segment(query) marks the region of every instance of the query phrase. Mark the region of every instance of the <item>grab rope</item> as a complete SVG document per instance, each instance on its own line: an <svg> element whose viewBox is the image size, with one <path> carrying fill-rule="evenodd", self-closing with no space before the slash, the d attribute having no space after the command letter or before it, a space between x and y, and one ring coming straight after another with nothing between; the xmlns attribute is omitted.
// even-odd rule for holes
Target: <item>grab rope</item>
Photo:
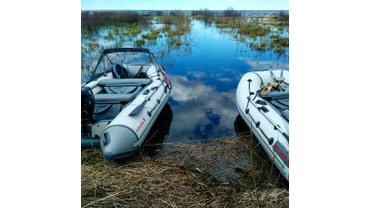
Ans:
<svg viewBox="0 0 370 208"><path fill-rule="evenodd" d="M267 95L271 90L276 88L277 90L278 84L279 83L270 83L263 85L262 88L257 91L261 91L261 94L266 95Z"/></svg>

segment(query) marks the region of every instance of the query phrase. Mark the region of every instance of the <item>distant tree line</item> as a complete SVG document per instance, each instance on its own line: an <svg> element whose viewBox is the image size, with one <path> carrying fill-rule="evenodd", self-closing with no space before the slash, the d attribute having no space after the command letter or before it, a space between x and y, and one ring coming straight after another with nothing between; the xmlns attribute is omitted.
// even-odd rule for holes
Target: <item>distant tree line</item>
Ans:
<svg viewBox="0 0 370 208"><path fill-rule="evenodd" d="M242 15L233 9L235 8L229 7L227 9L223 11L223 16L230 17L234 17Z"/></svg>
<svg viewBox="0 0 370 208"><path fill-rule="evenodd" d="M277 21L288 22L289 20L289 13L285 11L280 11L274 14L276 16L274 17Z"/></svg>
<svg viewBox="0 0 370 208"><path fill-rule="evenodd" d="M119 12L111 11L85 11L81 12L81 27L90 30L105 24L115 24L124 22L128 23L139 22L146 22L148 21L147 17L144 16L132 11Z"/></svg>

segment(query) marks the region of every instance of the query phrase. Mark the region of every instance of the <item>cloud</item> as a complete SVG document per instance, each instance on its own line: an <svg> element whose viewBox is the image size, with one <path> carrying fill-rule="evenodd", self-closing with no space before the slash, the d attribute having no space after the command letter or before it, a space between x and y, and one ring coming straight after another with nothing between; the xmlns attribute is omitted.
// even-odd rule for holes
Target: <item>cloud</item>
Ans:
<svg viewBox="0 0 370 208"><path fill-rule="evenodd" d="M174 75L176 76L169 76L171 81L173 84L172 96L171 96L173 100L178 101L182 101L195 100L201 98L201 97L213 92L214 91L214 87L209 86L205 86L202 82L198 81L190 81L184 76L178 76Z"/></svg>
<svg viewBox="0 0 370 208"><path fill-rule="evenodd" d="M233 125L235 119L238 114L235 102L235 89L228 92L217 92L215 86L205 85L202 81L194 80L189 81L185 76L173 75L169 75L173 86L173 89L171 97L177 103L170 106L173 111L173 119L170 130L169 141L174 141L183 138L187 140L192 139L203 139L215 137L219 137L221 135L227 136L234 135L235 131Z"/></svg>
<svg viewBox="0 0 370 208"><path fill-rule="evenodd" d="M198 72L193 71L189 71L188 74L199 79L204 77L207 75L203 72L196 71Z"/></svg>
<svg viewBox="0 0 370 208"><path fill-rule="evenodd" d="M237 57L237 60L241 60L245 62L247 65L251 66L251 70L249 71L259 71L263 69L267 69L271 66L273 66L273 69L284 69L288 70L289 68L289 63L280 62L280 61L271 60L267 61L263 60L252 60L251 58L247 57Z"/></svg>
<svg viewBox="0 0 370 208"><path fill-rule="evenodd" d="M216 38L214 39L219 38L221 37L221 34L214 34L216 35L212 35L211 38Z"/></svg>
<svg viewBox="0 0 370 208"><path fill-rule="evenodd" d="M218 80L222 81L223 82L230 82L234 80L230 78L219 78Z"/></svg>

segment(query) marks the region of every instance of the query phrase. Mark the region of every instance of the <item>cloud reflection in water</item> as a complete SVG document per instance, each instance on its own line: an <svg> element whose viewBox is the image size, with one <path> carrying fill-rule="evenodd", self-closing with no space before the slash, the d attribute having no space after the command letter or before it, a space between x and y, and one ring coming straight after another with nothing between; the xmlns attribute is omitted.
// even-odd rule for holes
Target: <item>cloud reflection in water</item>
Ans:
<svg viewBox="0 0 370 208"><path fill-rule="evenodd" d="M215 86L206 85L202 82L198 80L188 80L188 77L177 75L169 75L173 86L172 94L169 102L174 113L171 130L168 141L189 140L195 140L211 138L223 136L228 136L235 135L233 125L233 121L238 113L235 103L235 89L227 92L221 92L217 91Z"/></svg>

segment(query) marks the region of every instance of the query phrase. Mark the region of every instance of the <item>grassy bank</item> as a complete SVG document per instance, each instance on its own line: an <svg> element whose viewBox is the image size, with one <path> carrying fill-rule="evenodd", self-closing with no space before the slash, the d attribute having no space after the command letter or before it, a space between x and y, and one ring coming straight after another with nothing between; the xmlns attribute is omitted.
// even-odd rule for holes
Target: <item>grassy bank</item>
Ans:
<svg viewBox="0 0 370 208"><path fill-rule="evenodd" d="M209 140L206 144L193 144L173 143L167 144L166 148L157 156L151 158L145 151L141 151L131 159L119 162L104 160L101 151L86 150L81 152L81 199L82 207L210 207L289 207L289 188L279 172L269 159L260 146L256 147L256 140L251 138L249 133L235 137Z"/></svg>

